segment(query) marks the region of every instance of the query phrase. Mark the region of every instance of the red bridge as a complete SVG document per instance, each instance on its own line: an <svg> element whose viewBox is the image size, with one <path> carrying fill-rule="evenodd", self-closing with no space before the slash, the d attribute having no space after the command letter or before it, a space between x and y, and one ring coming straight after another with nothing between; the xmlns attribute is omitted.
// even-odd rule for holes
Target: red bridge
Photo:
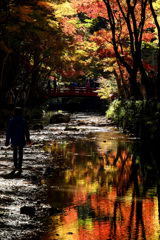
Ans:
<svg viewBox="0 0 160 240"><path fill-rule="evenodd" d="M98 88L94 88L78 87L64 87L62 88L57 88L56 90L52 89L48 91L48 93L46 97L48 98L53 97L59 97L74 96L91 97L99 97L97 92L95 91L99 89Z"/></svg>

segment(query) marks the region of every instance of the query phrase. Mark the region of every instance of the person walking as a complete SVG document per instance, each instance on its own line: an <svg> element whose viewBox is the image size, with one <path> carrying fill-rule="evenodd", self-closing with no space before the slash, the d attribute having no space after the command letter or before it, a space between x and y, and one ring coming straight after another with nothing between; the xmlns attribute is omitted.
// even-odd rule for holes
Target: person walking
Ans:
<svg viewBox="0 0 160 240"><path fill-rule="evenodd" d="M22 108L18 107L16 107L14 111L14 115L15 114L9 121L9 122L6 135L6 146L8 146L11 138L11 142L13 149L13 157L15 170L17 170L21 171L22 167L23 155L23 149L25 145L26 141L30 144L31 143L30 136L30 135L27 122L22 116ZM17 157L19 151L19 161L17 161Z"/></svg>
<svg viewBox="0 0 160 240"><path fill-rule="evenodd" d="M56 93L57 85L57 80L54 76L54 93Z"/></svg>

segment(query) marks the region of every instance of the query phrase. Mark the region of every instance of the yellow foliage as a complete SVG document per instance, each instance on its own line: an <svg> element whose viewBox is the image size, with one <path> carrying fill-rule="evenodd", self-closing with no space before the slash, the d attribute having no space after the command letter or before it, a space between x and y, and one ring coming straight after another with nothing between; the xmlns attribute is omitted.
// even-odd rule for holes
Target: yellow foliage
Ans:
<svg viewBox="0 0 160 240"><path fill-rule="evenodd" d="M77 14L76 10L72 8L70 3L68 2L64 2L66 3L59 4L55 6L55 17L57 18L61 18L65 16L72 16L76 14Z"/></svg>
<svg viewBox="0 0 160 240"><path fill-rule="evenodd" d="M158 11L160 11L160 0L155 1L157 2L153 2L154 9Z"/></svg>
<svg viewBox="0 0 160 240"><path fill-rule="evenodd" d="M100 85L100 88L96 91L102 100L103 99L109 99L110 95L114 92L117 92L117 86L116 81L113 77L111 80L111 78L106 79L102 77L98 79L98 81Z"/></svg>
<svg viewBox="0 0 160 240"><path fill-rule="evenodd" d="M80 54L81 56L88 57L88 55L86 51L82 49L77 49L75 52L76 54Z"/></svg>
<svg viewBox="0 0 160 240"><path fill-rule="evenodd" d="M48 25L52 28L57 29L59 28L59 26L58 22L50 19L46 20L48 21Z"/></svg>
<svg viewBox="0 0 160 240"><path fill-rule="evenodd" d="M160 0L155 0L157 1L153 2L153 7L156 12L157 15L157 19L160 24ZM154 43L158 43L159 42L158 37L158 31L156 27L155 29L156 37L156 41L155 39Z"/></svg>

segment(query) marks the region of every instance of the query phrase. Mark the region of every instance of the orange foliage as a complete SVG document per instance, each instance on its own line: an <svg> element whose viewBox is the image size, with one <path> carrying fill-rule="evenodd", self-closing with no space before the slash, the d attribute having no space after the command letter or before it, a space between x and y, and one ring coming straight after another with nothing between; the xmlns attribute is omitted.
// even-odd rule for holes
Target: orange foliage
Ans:
<svg viewBox="0 0 160 240"><path fill-rule="evenodd" d="M32 22L32 19L30 15L32 14L32 8L28 6L22 5L24 6L12 7L13 12L12 15L14 12L14 17L18 16L17 17L19 20L21 25L21 22Z"/></svg>
<svg viewBox="0 0 160 240"><path fill-rule="evenodd" d="M129 35L129 31L128 27L126 23L125 16L127 19L128 10L127 1L122 0L116 1L118 0L114 0L110 2L113 15L115 22L115 39L117 46L118 51L128 64L133 67L133 61L131 53L131 49ZM94 56L97 55L101 59L108 57L115 57L115 53L114 49L112 45L112 33L109 24L107 26L107 27L95 32L93 36L90 37L90 41L94 41L100 47L95 51ZM83 0L72 0L71 2L73 7L79 12L85 13L89 18L95 18L100 17L104 18L108 22L108 17L106 5L105 6L104 1L98 0L93 0L89 1ZM153 22L153 18L150 10L149 3L146 8L146 16L142 38L142 41L149 42L154 39L155 35L151 30L155 28L155 24ZM141 21L142 1L139 0L135 2L130 2L131 6L134 4L134 15L137 29L142 30L141 29ZM135 37L134 33L135 31L133 21L130 13L129 15L130 23L131 30L133 34L133 41L134 41L133 45L134 49L136 48L135 41ZM136 31L139 35L138 40L140 40L140 35L138 30ZM125 78L124 74L124 79L128 79L128 73ZM118 4L119 1L119 6Z"/></svg>
<svg viewBox="0 0 160 240"><path fill-rule="evenodd" d="M70 19L67 17L66 17L62 19L61 18L60 23L62 27L62 30L65 34L67 36L71 35L72 36L76 34L76 29L74 25L74 24L69 21Z"/></svg>
<svg viewBox="0 0 160 240"><path fill-rule="evenodd" d="M46 2L42 1L38 1L37 4L41 9L43 9L47 10L47 11L52 13L53 10L51 6L52 6L50 3L45 1Z"/></svg>

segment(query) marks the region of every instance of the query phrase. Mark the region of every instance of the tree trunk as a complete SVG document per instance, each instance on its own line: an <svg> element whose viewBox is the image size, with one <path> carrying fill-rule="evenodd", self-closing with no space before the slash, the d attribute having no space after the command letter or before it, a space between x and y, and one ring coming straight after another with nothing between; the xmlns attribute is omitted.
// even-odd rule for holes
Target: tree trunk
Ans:
<svg viewBox="0 0 160 240"><path fill-rule="evenodd" d="M145 70L143 66L143 64L141 60L139 66L139 67L141 74L141 84L145 87L146 93L146 97L147 99L151 99L153 96L151 94L151 87L149 81L149 79Z"/></svg>
<svg viewBox="0 0 160 240"><path fill-rule="evenodd" d="M158 100L160 100L160 25L158 21L157 14L153 7L153 0L149 0L150 6L151 11L154 19L155 24L157 28L158 34L158 42L159 40L158 45L158 60L157 58L158 62L157 60L158 64L158 68L157 81L156 85L157 95Z"/></svg>
<svg viewBox="0 0 160 240"><path fill-rule="evenodd" d="M137 84L136 77L133 72L132 74L131 72L130 77L131 91L132 96L137 100L142 99L142 95L140 91L139 85Z"/></svg>
<svg viewBox="0 0 160 240"><path fill-rule="evenodd" d="M110 25L111 26L112 36L112 41L117 60L126 68L130 77L129 82L130 80L130 87L132 96L136 99L142 99L142 95L140 91L139 85L137 83L137 72L138 70L141 57L141 50L140 52L142 38L141 37L143 30L145 15L145 9L147 0L145 0L145 3L142 9L142 20L143 18L141 32L139 33L136 22L136 18L134 14L134 8L130 6L130 1L127 2L128 6L128 13L124 14L120 1L117 0L117 3L122 14L124 18L128 29L130 40L131 55L132 57L133 62L133 66L130 65L119 51L118 47L118 43L116 39L116 25L115 20L116 20L113 9L112 8L111 1L109 0L103 0L106 6ZM134 31L132 31L132 28L130 20L128 16L131 16L134 27Z"/></svg>
<svg viewBox="0 0 160 240"><path fill-rule="evenodd" d="M160 47L159 45L158 56L158 67L157 80L156 85L157 97L159 101L160 99ZM159 44L160 46L160 43Z"/></svg>

